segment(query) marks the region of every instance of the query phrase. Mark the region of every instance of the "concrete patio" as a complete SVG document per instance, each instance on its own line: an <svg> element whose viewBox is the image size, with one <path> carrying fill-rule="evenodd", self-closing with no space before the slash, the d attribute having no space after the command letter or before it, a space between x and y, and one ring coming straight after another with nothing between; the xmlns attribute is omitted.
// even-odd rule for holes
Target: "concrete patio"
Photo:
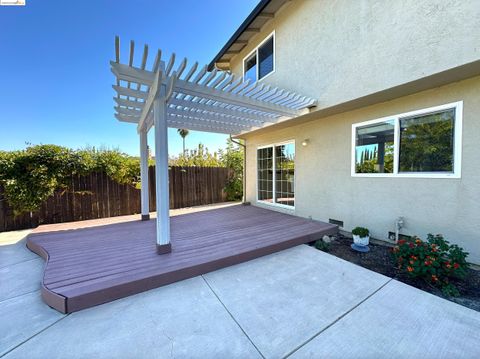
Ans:
<svg viewBox="0 0 480 359"><path fill-rule="evenodd" d="M45 305L40 298L40 282L44 261L26 249L24 240L20 240L28 231L0 233L0 356L7 358L153 358L285 358L325 358L402 358L413 357L434 358L480 358L480 313L439 298L304 245L244 263L68 315L61 314Z"/></svg>

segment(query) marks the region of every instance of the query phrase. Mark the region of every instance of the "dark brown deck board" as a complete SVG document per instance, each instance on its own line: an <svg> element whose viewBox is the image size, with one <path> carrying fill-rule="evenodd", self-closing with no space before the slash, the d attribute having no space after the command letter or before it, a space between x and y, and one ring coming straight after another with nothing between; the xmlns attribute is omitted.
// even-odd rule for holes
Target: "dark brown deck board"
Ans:
<svg viewBox="0 0 480 359"><path fill-rule="evenodd" d="M155 220L141 221L125 217L124 222L117 218L113 220L106 219L57 225L40 228L28 236L27 247L47 260L42 287L42 296L49 305L62 312L72 312L205 273L318 239L324 235L337 233L337 226L301 218L252 206L233 206L171 217L171 231L172 253L161 255L156 254L155 235Z"/></svg>

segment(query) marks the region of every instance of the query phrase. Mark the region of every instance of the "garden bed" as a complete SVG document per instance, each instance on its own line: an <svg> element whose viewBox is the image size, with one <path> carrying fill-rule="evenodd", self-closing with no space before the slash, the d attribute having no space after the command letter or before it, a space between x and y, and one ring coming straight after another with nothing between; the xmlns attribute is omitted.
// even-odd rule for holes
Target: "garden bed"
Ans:
<svg viewBox="0 0 480 359"><path fill-rule="evenodd" d="M333 255L366 268L389 277L390 277L417 288L480 312L480 271L469 269L468 274L464 281L455 281L455 284L460 292L460 296L456 297L446 297L439 288L427 283L421 279L414 279L409 277L405 274L398 271L393 260L391 252L392 247L387 244L380 244L370 243L370 252L366 253L360 253L351 249L352 239L340 234L332 238L333 240L328 246L326 252Z"/></svg>

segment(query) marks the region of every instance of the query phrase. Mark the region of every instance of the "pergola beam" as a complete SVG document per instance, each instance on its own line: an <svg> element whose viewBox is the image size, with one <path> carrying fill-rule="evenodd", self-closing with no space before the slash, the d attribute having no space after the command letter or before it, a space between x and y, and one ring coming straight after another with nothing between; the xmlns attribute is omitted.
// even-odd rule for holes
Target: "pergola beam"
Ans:
<svg viewBox="0 0 480 359"><path fill-rule="evenodd" d="M173 90L178 93L200 97L210 98L217 101L232 103L251 107L263 112L275 112L280 113L285 116L298 116L300 113L295 109L288 107L279 105L272 102L263 101L239 94L228 93L228 89L224 91L197 83L207 74L205 66L197 75L193 81L178 79L176 82ZM129 81L136 79L137 82L147 86L152 86L154 79L154 73L150 71L138 69L111 61L112 71L120 80ZM164 77L163 84L167 85L167 78ZM141 98L145 98L145 93L139 94ZM134 94L129 91L123 91L123 95L127 93ZM207 78L209 83L213 77Z"/></svg>
<svg viewBox="0 0 480 359"><path fill-rule="evenodd" d="M253 125L261 125L265 123L275 123L279 118L271 115L257 112L243 108L239 108L238 106L226 105L222 103L214 102L216 104L206 104L200 100L192 102L181 98L177 98L173 97L169 102L170 108L179 108L187 110L196 109L218 114L230 118L246 121L245 123ZM144 102L135 101L114 97L114 101L122 108L141 111L143 108ZM206 101L213 102L213 101L207 99ZM128 115L132 113L123 113Z"/></svg>
<svg viewBox="0 0 480 359"><path fill-rule="evenodd" d="M238 134L242 132L241 128L225 125L217 124L201 120L198 120L198 118L186 116L178 116L167 114L167 121L168 127L175 128L185 128L192 130L207 132L215 132L225 134ZM116 119L123 122L138 124L139 116L130 116L116 113L115 116ZM151 115L147 120L145 130L149 130L153 125L153 120Z"/></svg>
<svg viewBox="0 0 480 359"><path fill-rule="evenodd" d="M181 116L185 118L195 118L201 121L203 120L209 124L216 124L227 127L240 129L243 130L247 130L253 126L260 126L264 123L254 123L235 118L227 117L220 115L216 113L207 113L200 111L197 109L182 109L168 108L168 115ZM139 123L141 116L141 111L137 110L120 107L115 107L115 109L119 115L123 115L129 118L137 118Z"/></svg>
<svg viewBox="0 0 480 359"><path fill-rule="evenodd" d="M315 100L257 82L251 83L240 78L235 80L235 75L216 69L208 73L207 66L199 67L196 62L187 69L187 58L175 65L176 55L172 54L167 62L161 60L161 50L158 50L152 67L147 71L148 46L144 46L140 67L134 67L135 42L130 41L130 51L127 64L120 63L120 39L115 37L115 61L111 61L111 71L117 77L113 88L116 92L115 118L122 122L135 123L139 134L141 173L141 205L142 219L148 219L149 212L148 195L148 150L147 135L150 128L154 126L155 150L155 177L157 217L156 221L157 249L159 253L171 252L169 214L168 157L168 127L227 134L241 134L304 113L307 107L315 104ZM245 31L259 32L259 28L250 28ZM267 14L263 17L269 18L274 15ZM237 50L229 49L233 55Z"/></svg>
<svg viewBox="0 0 480 359"><path fill-rule="evenodd" d="M137 128L138 132L142 130L145 120L149 114L152 108L154 102L156 98L161 85L162 77L162 72L160 68L156 73L154 81L151 87L140 116Z"/></svg>

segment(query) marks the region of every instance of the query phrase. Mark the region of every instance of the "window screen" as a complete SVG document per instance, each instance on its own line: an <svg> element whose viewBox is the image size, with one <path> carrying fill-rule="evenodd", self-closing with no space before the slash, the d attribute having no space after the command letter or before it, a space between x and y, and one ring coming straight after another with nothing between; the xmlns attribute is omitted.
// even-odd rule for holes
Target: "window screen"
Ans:
<svg viewBox="0 0 480 359"><path fill-rule="evenodd" d="M395 125L394 120L392 120L356 128L355 166L356 173L393 173L394 143L394 135Z"/></svg>
<svg viewBox="0 0 480 359"><path fill-rule="evenodd" d="M257 150L258 189L258 200L273 202L273 147L268 147L266 148L262 148Z"/></svg>
<svg viewBox="0 0 480 359"><path fill-rule="evenodd" d="M275 202L284 205L294 206L294 191L295 169L295 147L293 143L277 146L275 146Z"/></svg>
<svg viewBox="0 0 480 359"><path fill-rule="evenodd" d="M258 52L259 74L259 80L274 70L274 54L273 36L258 48Z"/></svg>
<svg viewBox="0 0 480 359"><path fill-rule="evenodd" d="M257 69L257 60L255 52L254 54L245 60L244 67L244 80L245 82L248 78L249 79L253 82L255 82L257 78L257 73L256 75Z"/></svg>
<svg viewBox="0 0 480 359"><path fill-rule="evenodd" d="M400 145L399 172L453 172L454 164L454 133L455 109L450 109L445 111L424 115L400 119Z"/></svg>

